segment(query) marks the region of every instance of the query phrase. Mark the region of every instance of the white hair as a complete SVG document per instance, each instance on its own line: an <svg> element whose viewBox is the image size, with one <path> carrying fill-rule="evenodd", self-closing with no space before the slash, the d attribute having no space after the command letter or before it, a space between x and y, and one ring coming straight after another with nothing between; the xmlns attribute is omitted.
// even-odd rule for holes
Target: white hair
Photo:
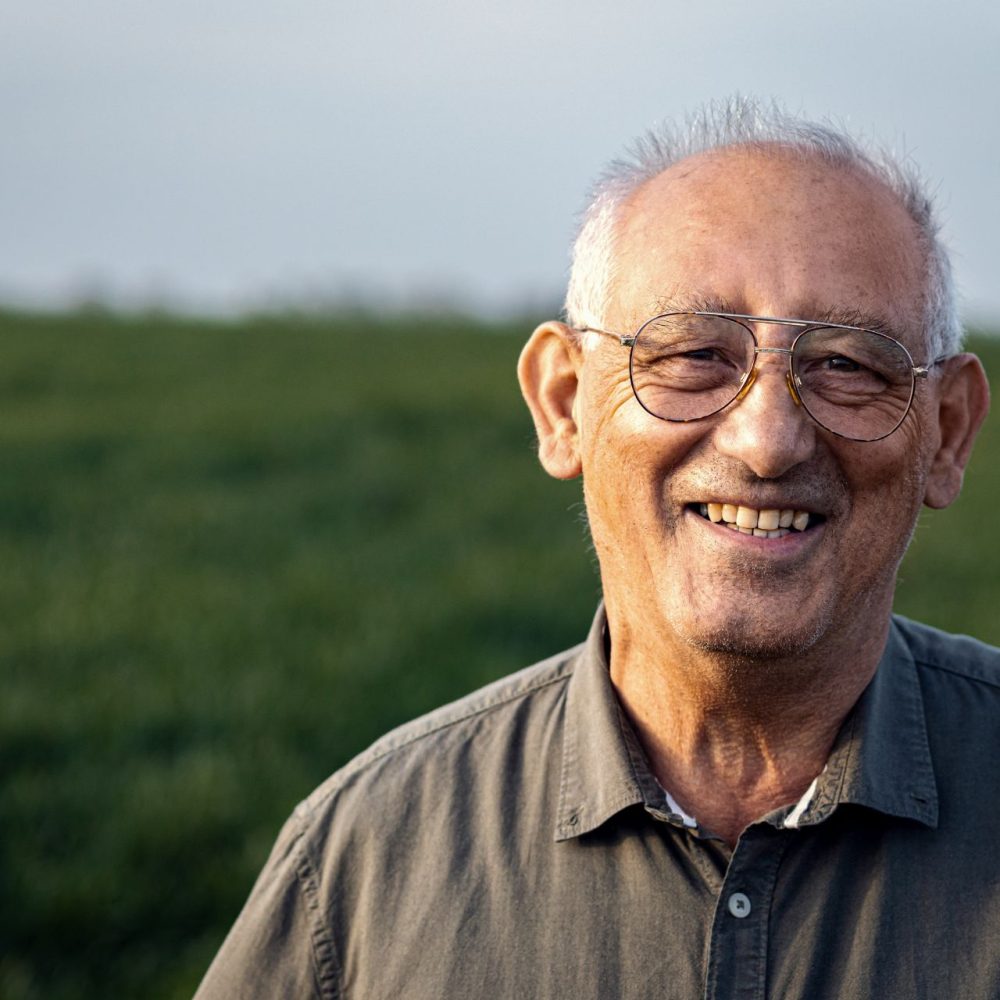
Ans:
<svg viewBox="0 0 1000 1000"><path fill-rule="evenodd" d="M790 114L774 102L764 103L751 98L735 97L723 102L711 102L687 117L682 127L667 122L638 139L622 159L614 159L595 184L572 250L572 263L565 305L566 322L575 328L602 327L620 265L616 244L623 205L636 190L674 164L690 156L733 147L772 148L779 145L786 152L861 172L886 185L897 197L916 225L925 262L925 280L923 310L926 341L932 358L959 352L962 337L950 260L942 240L935 205L925 181L911 161L880 148L871 149L829 122L813 122Z"/></svg>

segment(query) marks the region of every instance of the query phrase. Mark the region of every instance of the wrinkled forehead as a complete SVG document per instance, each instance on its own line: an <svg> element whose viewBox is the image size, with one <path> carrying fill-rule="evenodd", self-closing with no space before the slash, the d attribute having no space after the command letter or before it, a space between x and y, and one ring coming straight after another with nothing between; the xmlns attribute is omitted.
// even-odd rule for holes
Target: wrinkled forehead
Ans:
<svg viewBox="0 0 1000 1000"><path fill-rule="evenodd" d="M882 182L859 171L781 150L736 149L699 155L679 162L642 186L626 200L617 223L615 272L609 304L616 325L628 329L664 308L715 308L724 311L812 319L854 316L878 321L919 353L922 346L926 264L919 229L897 196Z"/></svg>

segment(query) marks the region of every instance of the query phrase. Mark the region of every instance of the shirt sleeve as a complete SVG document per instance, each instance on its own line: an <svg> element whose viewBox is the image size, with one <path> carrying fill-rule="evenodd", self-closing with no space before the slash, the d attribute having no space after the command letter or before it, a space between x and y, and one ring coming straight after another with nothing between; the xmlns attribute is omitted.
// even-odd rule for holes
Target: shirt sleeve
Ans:
<svg viewBox="0 0 1000 1000"><path fill-rule="evenodd" d="M316 871L303 844L301 823L294 814L284 828L242 911L200 985L194 1000L252 1000L256 998L281 998L341 1000L340 976L333 940L323 914Z"/></svg>

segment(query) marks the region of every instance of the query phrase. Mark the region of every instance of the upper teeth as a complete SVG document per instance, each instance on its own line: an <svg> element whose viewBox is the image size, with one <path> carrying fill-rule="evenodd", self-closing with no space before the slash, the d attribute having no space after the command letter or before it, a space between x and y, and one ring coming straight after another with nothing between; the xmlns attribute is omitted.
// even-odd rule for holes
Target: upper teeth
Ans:
<svg viewBox="0 0 1000 1000"><path fill-rule="evenodd" d="M714 503L704 503L700 505L702 515L714 522L723 522L729 528L760 537L780 537L789 533L790 527L802 532L807 527L810 515L807 511L788 509L757 509L741 505Z"/></svg>

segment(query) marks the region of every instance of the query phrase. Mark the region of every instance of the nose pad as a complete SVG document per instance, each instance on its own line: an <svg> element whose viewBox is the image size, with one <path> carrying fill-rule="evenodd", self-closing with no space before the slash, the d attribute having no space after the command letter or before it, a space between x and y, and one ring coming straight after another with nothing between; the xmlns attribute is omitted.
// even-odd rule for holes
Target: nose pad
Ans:
<svg viewBox="0 0 1000 1000"><path fill-rule="evenodd" d="M790 394L796 406L802 406L802 402L790 371L786 373L786 383Z"/></svg>
<svg viewBox="0 0 1000 1000"><path fill-rule="evenodd" d="M757 377L757 368L755 367L749 372L744 375L741 387L735 397L736 402L741 401L746 395L755 382ZM802 402L793 378L791 372L786 372L785 377L786 385L793 401L797 407L802 407Z"/></svg>
<svg viewBox="0 0 1000 1000"><path fill-rule="evenodd" d="M757 374L757 370L755 366L749 372L744 374L741 387L736 395L735 400L737 402L741 401L746 395L756 380Z"/></svg>

